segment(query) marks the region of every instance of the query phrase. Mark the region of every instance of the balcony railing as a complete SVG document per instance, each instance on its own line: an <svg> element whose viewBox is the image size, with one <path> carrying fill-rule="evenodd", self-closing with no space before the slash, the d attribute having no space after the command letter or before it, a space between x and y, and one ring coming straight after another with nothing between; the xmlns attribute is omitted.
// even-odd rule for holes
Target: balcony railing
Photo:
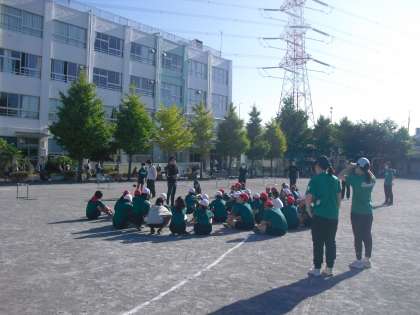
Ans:
<svg viewBox="0 0 420 315"><path fill-rule="evenodd" d="M18 118L35 119L39 119L39 112L36 112L24 110L17 108L4 107L0 107L0 116L14 117Z"/></svg>

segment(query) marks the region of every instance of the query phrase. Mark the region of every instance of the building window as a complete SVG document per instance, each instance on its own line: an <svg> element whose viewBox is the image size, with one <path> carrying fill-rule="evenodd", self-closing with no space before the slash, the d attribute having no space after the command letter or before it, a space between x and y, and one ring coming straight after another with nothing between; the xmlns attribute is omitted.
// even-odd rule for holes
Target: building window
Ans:
<svg viewBox="0 0 420 315"><path fill-rule="evenodd" d="M123 40L116 37L112 36L102 33L97 32L96 35L95 43L94 47L95 51L115 56L123 57Z"/></svg>
<svg viewBox="0 0 420 315"><path fill-rule="evenodd" d="M30 54L9 50L0 48L0 72L12 73L17 75L21 75L40 78L41 72L41 57Z"/></svg>
<svg viewBox="0 0 420 315"><path fill-rule="evenodd" d="M166 106L170 106L175 104L178 105L182 105L182 87L177 85L162 82L161 87L161 99L162 103Z"/></svg>
<svg viewBox="0 0 420 315"><path fill-rule="evenodd" d="M42 29L44 21L43 16L35 14L22 10L10 7L6 5L0 4L0 27L5 29L30 35L38 37L42 37Z"/></svg>
<svg viewBox="0 0 420 315"><path fill-rule="evenodd" d="M55 20L53 22L53 40L78 47L86 48L87 36L87 30L83 28L66 23Z"/></svg>
<svg viewBox="0 0 420 315"><path fill-rule="evenodd" d="M144 78L135 76L131 76L130 81L130 85L133 85L135 88L136 94L154 97L155 81L151 79Z"/></svg>
<svg viewBox="0 0 420 315"><path fill-rule="evenodd" d="M224 69L216 67L213 67L212 72L212 76L213 82L218 83L224 85L228 85L228 71Z"/></svg>
<svg viewBox="0 0 420 315"><path fill-rule="evenodd" d="M191 106L195 106L201 103L205 105L207 104L207 92L205 91L193 89L188 89L188 102Z"/></svg>
<svg viewBox="0 0 420 315"><path fill-rule="evenodd" d="M213 94L212 95L212 109L214 117L221 118L223 118L225 115L227 111L228 103L228 97L223 95Z"/></svg>
<svg viewBox="0 0 420 315"><path fill-rule="evenodd" d="M203 80L207 80L208 70L208 65L204 63L199 62L194 60L189 60L189 73L190 75Z"/></svg>
<svg viewBox="0 0 420 315"><path fill-rule="evenodd" d="M80 73L84 68L84 66L75 63L69 62L53 59L51 59L51 80L66 82L71 82L75 80L79 77Z"/></svg>
<svg viewBox="0 0 420 315"><path fill-rule="evenodd" d="M164 52L162 55L162 67L165 69L177 72L182 72L182 68L183 60L182 56L177 55L175 54Z"/></svg>
<svg viewBox="0 0 420 315"><path fill-rule="evenodd" d="M94 68L93 75L93 82L97 87L107 89L119 91L123 90L122 89L122 77L121 73L102 69L96 68Z"/></svg>
<svg viewBox="0 0 420 315"><path fill-rule="evenodd" d="M39 119L39 105L40 101L39 97L15 94L11 93L0 92L0 116L5 116L22 118L31 119Z"/></svg>
<svg viewBox="0 0 420 315"><path fill-rule="evenodd" d="M155 65L155 60L156 50L153 48L149 47L139 44L133 42L132 44L131 42L131 59L142 63L153 65Z"/></svg>
<svg viewBox="0 0 420 315"><path fill-rule="evenodd" d="M110 106L104 105L105 114L105 118L109 121L114 122L117 120L117 114L118 112L117 107L113 106Z"/></svg>
<svg viewBox="0 0 420 315"><path fill-rule="evenodd" d="M57 122L58 120L58 110L62 105L61 101L58 99L54 99L50 98L49 101L49 110L48 112L49 122Z"/></svg>

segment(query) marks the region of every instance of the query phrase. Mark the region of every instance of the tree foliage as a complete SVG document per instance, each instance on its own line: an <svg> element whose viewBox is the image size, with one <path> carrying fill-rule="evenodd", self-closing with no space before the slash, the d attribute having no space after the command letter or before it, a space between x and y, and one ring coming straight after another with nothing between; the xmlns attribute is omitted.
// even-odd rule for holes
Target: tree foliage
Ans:
<svg viewBox="0 0 420 315"><path fill-rule="evenodd" d="M321 115L318 119L312 131L312 143L315 149L316 155L323 155L330 156L332 152L337 151L336 127L331 123L330 119L327 118Z"/></svg>
<svg viewBox="0 0 420 315"><path fill-rule="evenodd" d="M4 139L0 138L0 176L4 176L7 171L17 160L21 159L22 155L20 151L13 145L8 143Z"/></svg>
<svg viewBox="0 0 420 315"><path fill-rule="evenodd" d="M249 114L249 120L246 126L248 141L249 139L249 147L247 151L247 156L251 161L253 167L254 161L259 160L264 158L268 149L268 145L263 136L262 120L260 117L260 113L257 109L255 104Z"/></svg>
<svg viewBox="0 0 420 315"><path fill-rule="evenodd" d="M156 113L157 130L155 139L161 150L168 154L173 154L190 148L193 143L193 136L191 130L188 126L187 121L183 115L181 110L175 105L168 107L161 107Z"/></svg>
<svg viewBox="0 0 420 315"><path fill-rule="evenodd" d="M128 156L129 163L128 168L128 176L130 179L131 173L132 156L136 154L144 154L150 151L152 146L154 127L153 121L146 110L145 106L137 95L132 90L122 101L117 114L117 121L115 133L115 138L118 148L122 149Z"/></svg>
<svg viewBox="0 0 420 315"><path fill-rule="evenodd" d="M282 158L287 150L287 142L286 138L281 129L277 121L274 119L267 123L264 135L265 140L268 145L268 149L266 155L266 156L270 161L271 175L273 170L273 160Z"/></svg>
<svg viewBox="0 0 420 315"><path fill-rule="evenodd" d="M83 72L78 79L74 81L66 94L60 92L60 96L62 105L58 110L58 121L54 123L50 126L50 131L59 145L60 145L67 151L69 156L79 162L79 168L78 177L81 181L82 162L84 158L90 158L96 152L107 146L111 138L111 129L105 118L105 114L102 102L96 95L96 89L95 85L88 82L85 74Z"/></svg>

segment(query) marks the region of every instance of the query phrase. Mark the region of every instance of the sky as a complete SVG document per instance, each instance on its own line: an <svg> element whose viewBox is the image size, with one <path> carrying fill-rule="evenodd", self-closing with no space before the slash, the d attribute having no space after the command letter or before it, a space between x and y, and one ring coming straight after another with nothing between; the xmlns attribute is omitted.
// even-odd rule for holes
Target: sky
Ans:
<svg viewBox="0 0 420 315"><path fill-rule="evenodd" d="M306 36L315 39L306 41L308 54L332 66L322 67L312 62L308 63L310 85L315 119L321 115L330 117L331 106L333 122L337 122L345 116L354 121L383 120L389 118L406 128L411 115L410 133L414 134L416 127L420 128L420 107L416 96L420 83L418 78L420 70L420 22L418 18L420 11L420 1L416 0L322 0L333 8L327 10L312 0L306 0L305 18L308 24L331 35L326 37L310 31ZM258 8L279 8L283 0L106 0L78 0L85 3L189 39L199 38L204 44L222 51L222 56L233 61L233 99L242 119L247 120L250 109L255 104L266 122L278 112L282 86L282 79L264 77L257 68L267 66L277 66L284 56L284 50L265 47L259 37L278 37L284 33L287 16L283 13L272 13L264 16ZM269 43L280 48L285 48L281 41ZM277 69L269 73L280 77L284 74ZM178 14L167 14L169 10Z"/></svg>

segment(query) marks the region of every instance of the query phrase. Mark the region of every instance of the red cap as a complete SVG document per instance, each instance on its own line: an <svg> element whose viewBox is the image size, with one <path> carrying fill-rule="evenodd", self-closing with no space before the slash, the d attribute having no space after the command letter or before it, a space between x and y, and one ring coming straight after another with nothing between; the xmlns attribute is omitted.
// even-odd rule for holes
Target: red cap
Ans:
<svg viewBox="0 0 420 315"><path fill-rule="evenodd" d="M293 196L289 195L287 198L287 203L290 204L294 204L295 202L295 198Z"/></svg>
<svg viewBox="0 0 420 315"><path fill-rule="evenodd" d="M126 190L123 192L123 196L127 195L128 193L129 195L129 191L127 190Z"/></svg>
<svg viewBox="0 0 420 315"><path fill-rule="evenodd" d="M244 201L245 202L247 202L249 200L249 196L245 193L243 193L240 195L240 199Z"/></svg>
<svg viewBox="0 0 420 315"><path fill-rule="evenodd" d="M220 193L221 191L223 195L225 193L224 189L219 189Z"/></svg>
<svg viewBox="0 0 420 315"><path fill-rule="evenodd" d="M260 195L260 199L264 201L266 201L268 198L268 194L266 192L262 192Z"/></svg>
<svg viewBox="0 0 420 315"><path fill-rule="evenodd" d="M271 199L267 200L265 203L265 207L273 207L273 203Z"/></svg>
<svg viewBox="0 0 420 315"><path fill-rule="evenodd" d="M272 187L271 190L271 192L278 192L277 188L276 187Z"/></svg>
<svg viewBox="0 0 420 315"><path fill-rule="evenodd" d="M137 188L134 193L135 196L140 196L141 194L141 193Z"/></svg>
<svg viewBox="0 0 420 315"><path fill-rule="evenodd" d="M242 187L241 183L237 182L237 184L236 182L234 186L236 187L234 188L241 188Z"/></svg>

